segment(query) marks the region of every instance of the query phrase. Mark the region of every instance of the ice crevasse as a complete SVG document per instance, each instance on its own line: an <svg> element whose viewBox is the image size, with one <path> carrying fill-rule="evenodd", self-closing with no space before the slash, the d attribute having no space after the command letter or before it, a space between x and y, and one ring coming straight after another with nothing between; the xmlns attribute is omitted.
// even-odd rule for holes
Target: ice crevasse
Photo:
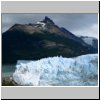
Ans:
<svg viewBox="0 0 100 100"><path fill-rule="evenodd" d="M86 54L88 55L84 55L73 58L54 57L50 57L41 59L36 61L30 61L20 60L17 62L16 69L13 75L13 79L17 84L27 86L94 86L98 85L98 54Z"/></svg>

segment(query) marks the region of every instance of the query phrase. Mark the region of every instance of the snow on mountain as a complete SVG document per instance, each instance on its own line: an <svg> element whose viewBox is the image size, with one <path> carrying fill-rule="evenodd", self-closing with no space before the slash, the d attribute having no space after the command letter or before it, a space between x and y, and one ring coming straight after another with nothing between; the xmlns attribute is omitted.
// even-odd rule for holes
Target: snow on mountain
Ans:
<svg viewBox="0 0 100 100"><path fill-rule="evenodd" d="M87 44L91 46L91 47L95 49L93 51L97 53L98 51L98 39L97 39L94 37L83 36L79 37Z"/></svg>
<svg viewBox="0 0 100 100"><path fill-rule="evenodd" d="M98 55L96 54L86 54L88 55L83 55L75 58L71 58L55 57L44 58L37 61L23 61L19 60L16 66L16 69L13 75L13 79L16 83L20 85L37 86L96 86L98 82Z"/></svg>
<svg viewBox="0 0 100 100"><path fill-rule="evenodd" d="M43 29L45 27L45 23L41 22L38 22L36 23L42 25Z"/></svg>
<svg viewBox="0 0 100 100"><path fill-rule="evenodd" d="M98 40L94 37L81 36L80 38L86 43L89 45L93 46L98 44Z"/></svg>
<svg viewBox="0 0 100 100"><path fill-rule="evenodd" d="M92 46L93 44L93 40L97 39L96 38L90 37L81 37L84 41L86 43Z"/></svg>
<svg viewBox="0 0 100 100"><path fill-rule="evenodd" d="M83 38L83 39L87 44L92 45L93 43L93 38Z"/></svg>

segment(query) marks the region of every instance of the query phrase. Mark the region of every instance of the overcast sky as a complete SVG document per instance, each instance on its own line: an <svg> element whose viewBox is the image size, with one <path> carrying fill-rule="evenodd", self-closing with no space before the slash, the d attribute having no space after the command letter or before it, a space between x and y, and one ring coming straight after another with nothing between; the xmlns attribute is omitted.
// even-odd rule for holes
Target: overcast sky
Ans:
<svg viewBox="0 0 100 100"><path fill-rule="evenodd" d="M59 26L59 27L63 27L70 31L71 32L76 35L83 36L89 36L98 38L98 14L73 14L67 13L65 14L2 14L2 32L5 32L7 30L13 25L17 23L21 24L36 23L37 21L41 21L43 20L45 16L47 16L53 20L55 24Z"/></svg>

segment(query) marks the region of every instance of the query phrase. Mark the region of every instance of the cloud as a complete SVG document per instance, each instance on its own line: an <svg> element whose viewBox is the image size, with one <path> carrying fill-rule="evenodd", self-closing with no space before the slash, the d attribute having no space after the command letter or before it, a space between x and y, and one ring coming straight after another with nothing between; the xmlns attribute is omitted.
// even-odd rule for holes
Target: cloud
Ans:
<svg viewBox="0 0 100 100"><path fill-rule="evenodd" d="M85 36L94 37L98 38L98 33L97 35L98 31L98 24L94 24L89 27L82 30L82 29L74 31L71 31L75 33L74 34L81 36Z"/></svg>
<svg viewBox="0 0 100 100"><path fill-rule="evenodd" d="M38 21L39 21L43 20L45 16L47 16L51 18L55 23L56 24L60 26L60 27L64 27L73 33L73 34L78 35L83 35L95 37L97 38L98 36L98 14L86 14L66 13L58 14L60 13L55 14L51 14L47 13L48 14L44 14L40 13L42 14L2 14L2 32L4 32L10 28L10 27L16 23L22 24L35 23Z"/></svg>

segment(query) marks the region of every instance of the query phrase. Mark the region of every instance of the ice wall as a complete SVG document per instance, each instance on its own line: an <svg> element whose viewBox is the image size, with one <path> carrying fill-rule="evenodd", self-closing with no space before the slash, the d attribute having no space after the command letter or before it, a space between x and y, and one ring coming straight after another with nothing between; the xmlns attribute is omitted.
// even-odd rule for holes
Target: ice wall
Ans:
<svg viewBox="0 0 100 100"><path fill-rule="evenodd" d="M98 81L98 55L96 54L86 54L88 55L83 55L75 58L71 58L55 57L44 58L37 61L18 61L17 66L16 64L16 69L13 75L13 80L20 85L37 86L93 86L97 85Z"/></svg>

